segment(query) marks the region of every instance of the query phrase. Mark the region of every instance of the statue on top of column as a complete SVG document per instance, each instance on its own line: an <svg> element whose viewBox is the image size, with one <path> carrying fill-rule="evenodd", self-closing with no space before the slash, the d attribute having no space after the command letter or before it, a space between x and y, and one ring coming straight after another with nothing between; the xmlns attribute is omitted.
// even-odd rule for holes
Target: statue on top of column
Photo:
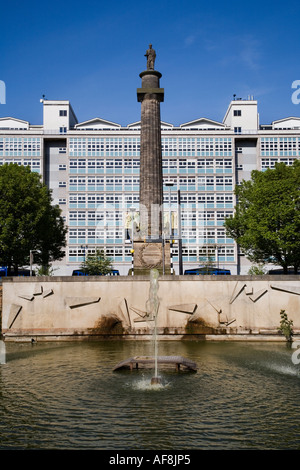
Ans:
<svg viewBox="0 0 300 470"><path fill-rule="evenodd" d="M149 48L146 52L145 57L147 57L147 70L154 70L154 66L156 55L156 53L154 49L152 49L152 43L151 45L150 43Z"/></svg>

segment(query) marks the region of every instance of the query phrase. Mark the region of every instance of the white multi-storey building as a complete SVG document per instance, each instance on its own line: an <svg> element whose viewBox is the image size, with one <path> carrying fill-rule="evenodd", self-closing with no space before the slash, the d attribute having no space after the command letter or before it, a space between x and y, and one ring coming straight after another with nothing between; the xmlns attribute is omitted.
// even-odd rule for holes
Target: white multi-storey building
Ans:
<svg viewBox="0 0 300 470"><path fill-rule="evenodd" d="M87 254L101 248L112 258L115 269L119 269L120 274L127 274L131 266L131 217L137 216L139 204L139 160L140 122L135 122L125 127L101 118L96 118L83 122L78 121L69 101L41 100L43 107L43 124L33 126L28 122L10 117L0 118L0 164L13 162L22 165L29 165L33 171L39 172L52 191L54 202L60 206L68 228L68 240L65 259L57 264L56 274L69 275L81 264ZM227 237L223 226L225 217L233 214L235 203L234 187L243 179L248 179L254 169L263 170L274 166L275 162L282 161L289 165L300 156L300 118L289 117L275 121L268 125L260 125L256 101L251 98L246 100L236 99L231 101L222 123L206 118L201 118L177 126L161 122L162 136L163 174L164 184L164 205L165 237L170 239L170 220L172 220L172 237L175 241L173 253L174 271L178 273L179 256L177 242L179 236L182 240L182 260L184 269L202 265L209 260L222 268L230 269L233 274L246 274L251 265L239 251L233 240ZM181 231L178 230L178 214L181 214ZM180 212L177 206L180 193Z"/></svg>

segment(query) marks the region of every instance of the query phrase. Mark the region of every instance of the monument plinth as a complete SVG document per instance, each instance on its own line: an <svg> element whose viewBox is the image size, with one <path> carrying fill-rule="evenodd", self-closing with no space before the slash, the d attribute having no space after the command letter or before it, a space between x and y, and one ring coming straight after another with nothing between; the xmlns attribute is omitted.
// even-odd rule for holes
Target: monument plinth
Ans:
<svg viewBox="0 0 300 470"><path fill-rule="evenodd" d="M170 244L162 241L138 241L134 241L134 274L138 275L144 275L149 274L151 269L157 269L160 274L170 274Z"/></svg>
<svg viewBox="0 0 300 470"><path fill-rule="evenodd" d="M156 54L151 44L146 52L147 62L147 70L141 72L139 76L142 80L141 88L137 88L137 98L141 105L140 159L140 191L139 196L140 240L134 240L134 269L137 275L139 272L144 273L155 267L160 271L165 270L169 273L170 265L170 252L169 243L165 244L163 238L162 216L163 212L163 184L162 161L160 104L164 99L164 89L160 87L160 79L163 75L154 69Z"/></svg>

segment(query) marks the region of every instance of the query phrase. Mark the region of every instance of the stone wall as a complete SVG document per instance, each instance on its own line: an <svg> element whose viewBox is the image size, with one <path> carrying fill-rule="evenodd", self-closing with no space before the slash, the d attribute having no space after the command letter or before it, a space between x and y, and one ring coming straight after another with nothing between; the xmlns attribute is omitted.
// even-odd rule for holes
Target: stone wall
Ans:
<svg viewBox="0 0 300 470"><path fill-rule="evenodd" d="M149 276L119 276L115 277L52 277L30 278L7 278L3 282L2 334L6 340L52 340L114 338L142 339L151 338L153 329L151 324L145 321L146 302L149 297ZM300 334L300 276L164 276L159 279L158 295L160 302L158 317L158 332L161 338L172 339L269 339L284 340L282 336L278 335L281 309L285 310L289 319L293 320L295 334Z"/></svg>

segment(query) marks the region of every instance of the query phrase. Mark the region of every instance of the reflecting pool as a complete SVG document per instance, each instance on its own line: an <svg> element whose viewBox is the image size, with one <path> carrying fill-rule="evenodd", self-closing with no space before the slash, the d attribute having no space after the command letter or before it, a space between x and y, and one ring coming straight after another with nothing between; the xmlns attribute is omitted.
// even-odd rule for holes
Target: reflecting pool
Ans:
<svg viewBox="0 0 300 470"><path fill-rule="evenodd" d="M132 356L153 354L151 342L135 341L100 341L96 342L34 343L6 343L6 363L0 366L0 449L18 449L177 450L300 449L300 365L295 365L292 360L293 349L289 349L284 343L218 342L181 342L175 341L159 342L159 355L181 355L198 363L198 373L161 369L162 386L154 387L149 384L153 374L151 370L113 371L114 366L121 361Z"/></svg>

